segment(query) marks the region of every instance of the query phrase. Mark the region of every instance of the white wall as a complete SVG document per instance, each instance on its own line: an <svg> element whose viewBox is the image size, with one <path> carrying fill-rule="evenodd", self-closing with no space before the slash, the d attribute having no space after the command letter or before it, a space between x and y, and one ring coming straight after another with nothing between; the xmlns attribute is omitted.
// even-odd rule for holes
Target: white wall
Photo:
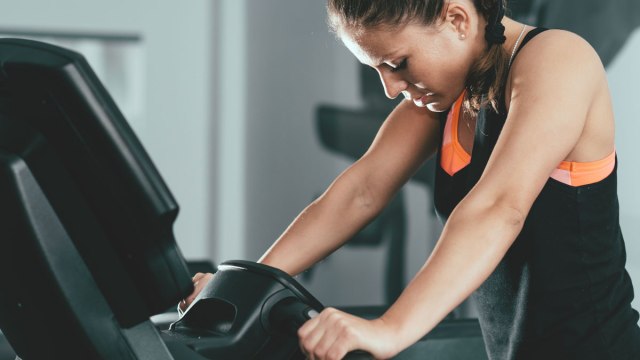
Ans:
<svg viewBox="0 0 640 360"><path fill-rule="evenodd" d="M640 182L640 150L638 146L640 135L640 108L638 84L640 84L640 69L638 65L640 61L640 29L637 29L624 48L608 69L608 77L613 100L617 126L616 134L616 141L619 163L619 173L618 177L621 225L627 248L627 268L633 280L636 298L633 304L635 309L640 311L640 190L638 186Z"/></svg>

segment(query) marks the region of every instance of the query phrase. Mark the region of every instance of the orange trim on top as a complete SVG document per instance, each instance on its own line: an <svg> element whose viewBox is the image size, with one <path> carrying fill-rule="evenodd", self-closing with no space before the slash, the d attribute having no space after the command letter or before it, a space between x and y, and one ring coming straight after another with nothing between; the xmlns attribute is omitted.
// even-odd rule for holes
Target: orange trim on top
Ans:
<svg viewBox="0 0 640 360"><path fill-rule="evenodd" d="M612 153L605 158L600 160L589 162L570 162L564 161L552 172L551 177L568 185L575 186L579 186L596 183L606 178L613 170L615 166L615 158L616 152L614 148Z"/></svg>
<svg viewBox="0 0 640 360"><path fill-rule="evenodd" d="M444 133L441 157L441 165L444 171L452 176L470 163L471 157L464 149L459 142L458 137L458 129L459 115L461 110L465 92L463 92L456 101L453 106L447 117Z"/></svg>
<svg viewBox="0 0 640 360"><path fill-rule="evenodd" d="M616 153L614 148L612 153L603 159L591 162L572 162L562 161L552 173L550 177L558 181L571 186L580 186L595 183L600 181L607 177L613 170L615 166L615 157ZM445 172L451 176L466 167L471 161L471 155L467 153L459 142L458 135L458 125L465 93L464 91L456 101L449 112L446 122L444 131L440 165Z"/></svg>

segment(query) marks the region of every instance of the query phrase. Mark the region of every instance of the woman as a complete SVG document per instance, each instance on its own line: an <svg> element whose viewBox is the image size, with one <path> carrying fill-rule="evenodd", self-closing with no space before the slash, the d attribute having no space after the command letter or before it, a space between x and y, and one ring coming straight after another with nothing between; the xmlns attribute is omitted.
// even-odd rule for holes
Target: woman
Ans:
<svg viewBox="0 0 640 360"><path fill-rule="evenodd" d="M402 94L406 99L389 115L367 153L334 181L327 191L302 212L259 261L296 275L331 253L375 217L395 193L430 156L437 155L435 198L437 212L446 222L442 235L427 262L392 306L378 319L366 320L329 308L299 329L300 346L310 359L339 359L353 349L363 349L382 359L393 357L428 333L454 308L473 293L490 359L640 359L640 331L637 312L631 308L633 289L625 267L625 251L618 220L613 112L604 69L592 47L579 37L567 31L536 29L505 17L503 0L328 0L329 21L336 33L358 60L376 69L390 99ZM194 279L196 290L186 301L187 306L212 275L198 274Z"/></svg>

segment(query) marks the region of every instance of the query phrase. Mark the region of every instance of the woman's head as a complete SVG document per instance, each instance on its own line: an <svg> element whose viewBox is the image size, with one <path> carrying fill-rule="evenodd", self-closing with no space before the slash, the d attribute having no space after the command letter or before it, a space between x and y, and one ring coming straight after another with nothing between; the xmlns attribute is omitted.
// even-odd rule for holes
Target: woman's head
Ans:
<svg viewBox="0 0 640 360"><path fill-rule="evenodd" d="M331 27L360 61L375 68L379 73L388 96L395 97L401 93L406 97L410 97L420 106L427 106L433 111L445 111L465 88L471 91L466 103L470 110L481 107L481 95L488 94L486 100L494 105L506 72L508 57L500 44L504 41L504 28L500 22L504 13L504 0L328 0L329 23Z"/></svg>

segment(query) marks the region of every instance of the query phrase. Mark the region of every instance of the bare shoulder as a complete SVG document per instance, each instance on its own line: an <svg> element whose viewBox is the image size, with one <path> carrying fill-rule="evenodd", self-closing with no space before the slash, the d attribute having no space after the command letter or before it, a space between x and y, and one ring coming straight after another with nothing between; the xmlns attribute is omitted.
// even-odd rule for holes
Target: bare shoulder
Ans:
<svg viewBox="0 0 640 360"><path fill-rule="evenodd" d="M530 63L533 61L540 61L550 65L566 63L577 63L586 64L590 63L602 67L601 60L593 47L583 38L575 33L563 30L557 30L553 29L542 32L529 41L522 49L519 54L514 63L514 68L517 63Z"/></svg>
<svg viewBox="0 0 640 360"><path fill-rule="evenodd" d="M537 35L524 46L514 61L507 87L508 93L515 88L537 90L544 88L551 92L565 91L569 90L574 91L578 90L583 96L596 93L606 81L606 73L603 65L596 51L585 39L574 33L563 30L548 30Z"/></svg>
<svg viewBox="0 0 640 360"><path fill-rule="evenodd" d="M605 69L597 53L587 41L572 32L557 30L548 30L537 35L524 46L513 64L507 85L505 100L509 114L507 120L514 128L539 126L563 135L554 141L560 146L558 152L549 156L564 155L561 160L586 162L600 159L609 154L612 146L614 126L610 97ZM540 134L539 138L552 137Z"/></svg>
<svg viewBox="0 0 640 360"><path fill-rule="evenodd" d="M592 72L593 71L604 72L604 67L596 51L585 39L574 33L563 30L549 30L539 34L532 39L524 46L515 60L513 66L513 72L523 72L524 69L547 69L552 72L556 70L568 71L570 73Z"/></svg>

